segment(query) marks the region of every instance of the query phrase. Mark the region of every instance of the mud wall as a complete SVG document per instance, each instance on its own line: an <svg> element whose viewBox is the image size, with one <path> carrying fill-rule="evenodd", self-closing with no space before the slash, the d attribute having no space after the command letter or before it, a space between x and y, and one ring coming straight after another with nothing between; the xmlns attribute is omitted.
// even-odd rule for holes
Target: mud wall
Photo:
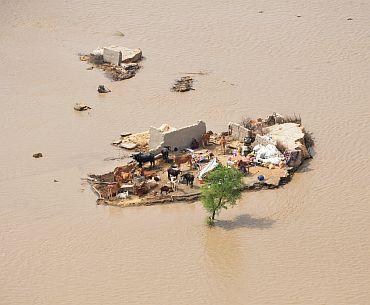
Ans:
<svg viewBox="0 0 370 305"><path fill-rule="evenodd" d="M239 124L232 122L231 121L228 125L230 134L234 140L244 141L244 138L248 136L249 136L250 130Z"/></svg>
<svg viewBox="0 0 370 305"><path fill-rule="evenodd" d="M164 146L169 146L173 149L176 147L180 149L190 147L193 137L199 141L204 133L206 132L206 124L202 121L198 121L196 124L184 127L176 130L163 133L156 128L152 127L148 130L150 134L149 147L152 151L160 148Z"/></svg>
<svg viewBox="0 0 370 305"><path fill-rule="evenodd" d="M116 50L112 48L104 48L103 51L103 58L104 62L107 62L116 65L121 65L122 59L122 53L120 50Z"/></svg>

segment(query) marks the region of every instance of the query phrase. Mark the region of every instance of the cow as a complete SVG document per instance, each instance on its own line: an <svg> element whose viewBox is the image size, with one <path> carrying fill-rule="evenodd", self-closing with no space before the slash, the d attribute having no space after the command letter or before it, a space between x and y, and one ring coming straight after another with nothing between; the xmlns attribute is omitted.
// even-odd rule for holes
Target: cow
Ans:
<svg viewBox="0 0 370 305"><path fill-rule="evenodd" d="M119 187L120 189L119 183L111 183L107 185L107 198L108 200L113 198L114 195L115 197L118 192Z"/></svg>
<svg viewBox="0 0 370 305"><path fill-rule="evenodd" d="M260 118L256 119L258 120L249 120L248 125L249 123L248 129L253 130L255 133L262 134L263 128L263 120Z"/></svg>
<svg viewBox="0 0 370 305"><path fill-rule="evenodd" d="M170 187L166 185L165 185L161 187L160 190L161 195L164 191L166 194L166 196L169 192L173 192L173 189Z"/></svg>
<svg viewBox="0 0 370 305"><path fill-rule="evenodd" d="M129 173L121 172L121 175L120 176L116 176L115 178L117 182L122 183L132 182L133 178L133 174L131 173Z"/></svg>
<svg viewBox="0 0 370 305"><path fill-rule="evenodd" d="M170 183L171 185L171 189L172 187L173 191L177 191L178 189L179 179L178 181L177 177L173 177L172 175Z"/></svg>
<svg viewBox="0 0 370 305"><path fill-rule="evenodd" d="M142 183L134 186L134 194L138 195L140 197L146 194L150 191L150 189L149 185L145 182Z"/></svg>
<svg viewBox="0 0 370 305"><path fill-rule="evenodd" d="M211 135L213 135L213 132L211 131L209 131L205 133L202 136L201 141L203 148L206 148L207 145L209 145Z"/></svg>
<svg viewBox="0 0 370 305"><path fill-rule="evenodd" d="M168 163L169 161L169 153L171 149L171 147L169 146L164 146L161 151L162 157L164 161Z"/></svg>
<svg viewBox="0 0 370 305"><path fill-rule="evenodd" d="M168 180L171 180L171 176L176 178L176 180L178 176L181 172L182 171L178 168L173 168L171 167L167 169L168 176Z"/></svg>
<svg viewBox="0 0 370 305"><path fill-rule="evenodd" d="M193 187L194 179L195 179L194 175L190 173L186 173L182 175L181 178L184 179L185 179L187 187L189 184L192 189Z"/></svg>
<svg viewBox="0 0 370 305"><path fill-rule="evenodd" d="M133 162L126 165L116 167L113 172L114 177L114 181L119 182L124 182L121 180L125 180L129 177L126 175L122 175L125 173L131 173L135 168L137 163Z"/></svg>
<svg viewBox="0 0 370 305"><path fill-rule="evenodd" d="M180 169L181 164L182 164L188 163L191 169L192 167L192 156L189 154L186 155L179 155L175 156L174 161L178 168Z"/></svg>
<svg viewBox="0 0 370 305"><path fill-rule="evenodd" d="M150 162L150 167L154 166L155 164L155 155L152 153L144 153L141 152L131 155L132 158L139 163L139 167L142 167L143 165L143 163Z"/></svg>
<svg viewBox="0 0 370 305"><path fill-rule="evenodd" d="M151 179L157 176L157 173L154 171L144 170L142 167L140 170L140 176L144 176L147 179Z"/></svg>

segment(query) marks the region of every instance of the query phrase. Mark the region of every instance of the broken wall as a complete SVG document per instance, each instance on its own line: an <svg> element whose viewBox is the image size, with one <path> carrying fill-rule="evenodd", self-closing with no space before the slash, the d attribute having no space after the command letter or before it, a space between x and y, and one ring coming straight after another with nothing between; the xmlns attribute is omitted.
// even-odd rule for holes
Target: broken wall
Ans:
<svg viewBox="0 0 370 305"><path fill-rule="evenodd" d="M193 138L197 139L200 142L202 136L206 131L206 124L202 121L198 121L197 123L192 125L181 128L175 130L162 133L159 129L152 127L149 129L150 137L149 142L149 146L150 150L158 150L162 147L167 146L171 146L172 150L176 147L179 149L187 148L190 147Z"/></svg>
<svg viewBox="0 0 370 305"><path fill-rule="evenodd" d="M229 132L232 139L244 142L244 138L250 136L250 130L239 124L232 122L231 122L228 124L229 128Z"/></svg>
<svg viewBox="0 0 370 305"><path fill-rule="evenodd" d="M111 47L105 47L103 50L103 58L104 62L110 63L117 66L121 65L122 61L122 52L119 50L115 49Z"/></svg>

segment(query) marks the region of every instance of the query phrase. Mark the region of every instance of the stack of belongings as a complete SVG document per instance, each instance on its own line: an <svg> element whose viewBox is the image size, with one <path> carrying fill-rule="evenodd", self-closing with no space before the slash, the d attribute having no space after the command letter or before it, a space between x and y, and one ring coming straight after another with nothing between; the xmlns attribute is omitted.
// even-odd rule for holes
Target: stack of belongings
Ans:
<svg viewBox="0 0 370 305"><path fill-rule="evenodd" d="M253 149L256 155L256 162L266 165L271 164L275 165L279 165L283 160L284 162L284 157L281 152L277 149L275 145L269 144L265 145L257 144Z"/></svg>

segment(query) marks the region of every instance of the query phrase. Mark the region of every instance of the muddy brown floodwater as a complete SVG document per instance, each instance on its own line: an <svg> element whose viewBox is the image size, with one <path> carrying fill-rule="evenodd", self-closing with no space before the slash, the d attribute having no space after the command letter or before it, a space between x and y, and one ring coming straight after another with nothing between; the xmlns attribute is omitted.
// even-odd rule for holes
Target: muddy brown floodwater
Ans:
<svg viewBox="0 0 370 305"><path fill-rule="evenodd" d="M0 304L345 304L369 304L370 296L370 167L369 163L370 107L370 30L369 26L370 2L357 0L305 1L301 0L203 1L80 1L15 1L3 0L0 4L0 68L0 144ZM301 114L304 124L315 134L317 154L285 188L246 194L238 206L221 214L216 228L209 230L203 223L205 214L199 203L121 209L95 205L95 196L80 179L88 173L111 169L116 162L104 158L122 156L121 152L108 144L123 131L138 131L165 122L181 127L203 118L211 129L219 131L230 121L237 121L243 114L262 117L273 112ZM77 53L110 44L141 48L145 57L142 68L133 79L112 83L98 70L88 71L85 63L79 61ZM194 91L179 93L169 91L172 83L186 72L208 71L208 75L195 75ZM76 114L73 104L84 100L93 110ZM98 84L106 84L113 92L100 96L96 91ZM44 158L34 159L32 154L42 151ZM113 35L118 31L124 32L125 37Z"/></svg>

